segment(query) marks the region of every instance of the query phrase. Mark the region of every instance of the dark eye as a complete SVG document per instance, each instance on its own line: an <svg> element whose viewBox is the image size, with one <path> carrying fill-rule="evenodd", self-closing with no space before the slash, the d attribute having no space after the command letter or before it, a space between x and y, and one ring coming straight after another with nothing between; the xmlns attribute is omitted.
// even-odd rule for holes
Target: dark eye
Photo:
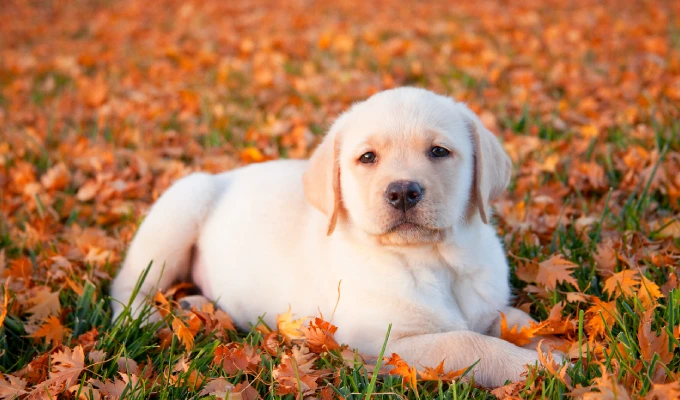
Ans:
<svg viewBox="0 0 680 400"><path fill-rule="evenodd" d="M377 157L375 153L373 152L367 152L362 155L359 159L360 162L366 164L370 164L375 162Z"/></svg>
<svg viewBox="0 0 680 400"><path fill-rule="evenodd" d="M441 157L445 157L449 155L450 151L444 148L439 146L436 146L431 149L431 155L438 158Z"/></svg>

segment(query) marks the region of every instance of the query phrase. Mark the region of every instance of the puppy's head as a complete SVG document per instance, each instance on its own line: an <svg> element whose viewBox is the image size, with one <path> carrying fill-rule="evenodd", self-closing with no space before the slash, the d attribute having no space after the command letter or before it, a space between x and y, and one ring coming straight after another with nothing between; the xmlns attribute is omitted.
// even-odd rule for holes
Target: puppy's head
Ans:
<svg viewBox="0 0 680 400"><path fill-rule="evenodd" d="M488 223L489 203L506 188L510 178L511 163L496 138L467 107L448 98L422 89L400 88L379 93L353 107L336 120L325 139L314 153L304 177L305 194L309 202L329 217L328 235L332 233L339 218L346 219L349 224L376 238L379 243L387 245L412 245L441 242L458 223L470 223L479 215L484 223Z"/></svg>

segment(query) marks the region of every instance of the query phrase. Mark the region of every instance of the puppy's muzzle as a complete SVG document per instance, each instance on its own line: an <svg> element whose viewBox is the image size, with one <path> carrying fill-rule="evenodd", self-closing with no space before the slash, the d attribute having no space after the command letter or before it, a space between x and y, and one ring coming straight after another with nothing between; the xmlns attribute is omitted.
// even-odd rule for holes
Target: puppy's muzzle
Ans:
<svg viewBox="0 0 680 400"><path fill-rule="evenodd" d="M412 181L396 181L389 184L385 193L385 198L388 203L398 210L405 212L416 205L423 197L425 191L419 183Z"/></svg>

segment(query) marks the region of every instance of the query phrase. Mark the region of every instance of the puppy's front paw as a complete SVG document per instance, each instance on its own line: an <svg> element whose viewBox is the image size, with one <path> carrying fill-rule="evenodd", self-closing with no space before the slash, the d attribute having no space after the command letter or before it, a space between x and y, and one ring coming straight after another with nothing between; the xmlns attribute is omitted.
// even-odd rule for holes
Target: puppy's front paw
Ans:
<svg viewBox="0 0 680 400"><path fill-rule="evenodd" d="M192 295L190 296L186 296L180 299L179 302L180 307L185 310L191 310L195 307L199 311L204 304L210 303L210 300L205 297L201 295Z"/></svg>

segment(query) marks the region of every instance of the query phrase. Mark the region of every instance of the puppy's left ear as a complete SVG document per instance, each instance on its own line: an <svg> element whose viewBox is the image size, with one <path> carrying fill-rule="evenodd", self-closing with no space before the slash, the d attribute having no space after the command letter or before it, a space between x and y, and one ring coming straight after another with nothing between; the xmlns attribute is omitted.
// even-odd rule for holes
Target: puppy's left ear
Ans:
<svg viewBox="0 0 680 400"><path fill-rule="evenodd" d="M512 167L512 162L494 134L487 129L476 115L464 105L461 104L462 113L470 132L474 153L474 167L470 201L472 208L479 211L482 221L487 224L490 216L490 202L502 194L510 182Z"/></svg>
<svg viewBox="0 0 680 400"><path fill-rule="evenodd" d="M315 150L310 160L309 165L303 176L304 191L306 199L316 208L329 218L327 235L330 235L334 230L337 222L338 214L341 203L340 180L339 149L341 116L333 125L322 142Z"/></svg>

